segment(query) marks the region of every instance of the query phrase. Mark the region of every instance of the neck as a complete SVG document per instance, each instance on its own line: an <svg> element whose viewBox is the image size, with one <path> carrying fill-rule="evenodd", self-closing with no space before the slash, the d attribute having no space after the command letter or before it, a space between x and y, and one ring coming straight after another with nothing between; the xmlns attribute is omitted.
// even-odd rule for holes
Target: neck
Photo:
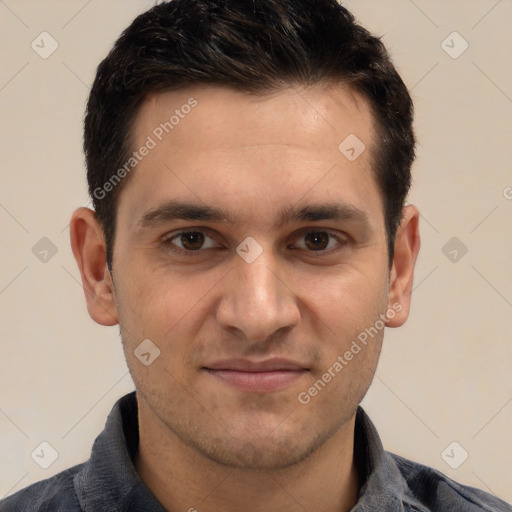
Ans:
<svg viewBox="0 0 512 512"><path fill-rule="evenodd" d="M136 468L142 480L168 512L201 512L207 510L211 512L231 512L242 510L249 512L271 512L275 510L286 510L290 512L302 512L306 510L321 510L327 512L341 512L351 510L357 500L359 480L354 458L354 435L355 415L348 421L326 442L307 458L301 462L285 469L259 470L238 468L223 466L202 455L194 448L184 443L140 404L139 409L139 425L140 439L136 462Z"/></svg>

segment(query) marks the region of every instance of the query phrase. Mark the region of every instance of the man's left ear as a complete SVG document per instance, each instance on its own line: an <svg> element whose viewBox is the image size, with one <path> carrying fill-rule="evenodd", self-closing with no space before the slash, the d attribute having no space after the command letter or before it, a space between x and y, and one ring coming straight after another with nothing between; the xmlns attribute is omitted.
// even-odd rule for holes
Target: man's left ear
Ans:
<svg viewBox="0 0 512 512"><path fill-rule="evenodd" d="M387 327L400 327L407 319L409 314L415 264L420 248L419 221L419 210L413 205L407 205L403 210L401 223L397 230L394 247L394 253L390 275L389 291L388 296L388 311L395 311L393 319L389 314L386 323Z"/></svg>

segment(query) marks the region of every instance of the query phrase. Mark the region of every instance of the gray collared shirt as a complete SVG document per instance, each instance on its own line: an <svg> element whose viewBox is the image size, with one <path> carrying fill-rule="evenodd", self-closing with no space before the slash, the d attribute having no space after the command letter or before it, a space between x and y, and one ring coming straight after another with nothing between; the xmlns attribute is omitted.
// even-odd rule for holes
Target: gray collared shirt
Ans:
<svg viewBox="0 0 512 512"><path fill-rule="evenodd" d="M139 438L136 395L132 392L122 398L116 403L108 417L105 428L95 441L90 459L86 462L66 470L48 479L31 485L0 502L0 512L167 512L137 475L134 464ZM512 507L494 496L477 489L459 484L436 470L384 451L375 427L360 406L356 416L355 439L355 458L360 477L361 486L358 500L352 512L475 512L479 511L496 512L512 512Z"/></svg>

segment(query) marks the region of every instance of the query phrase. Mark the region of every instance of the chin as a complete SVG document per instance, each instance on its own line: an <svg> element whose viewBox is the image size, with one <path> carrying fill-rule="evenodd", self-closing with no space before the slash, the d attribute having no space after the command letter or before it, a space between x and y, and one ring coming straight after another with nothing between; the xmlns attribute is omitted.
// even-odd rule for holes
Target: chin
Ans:
<svg viewBox="0 0 512 512"><path fill-rule="evenodd" d="M267 441L258 443L246 442L237 449L232 445L223 449L217 446L212 450L205 451L204 455L214 462L223 466L239 469L267 471L285 469L295 465L306 458L315 449L308 449L302 446L288 445L287 443L278 445Z"/></svg>
<svg viewBox="0 0 512 512"><path fill-rule="evenodd" d="M318 448L330 438L333 432L315 432L305 433L308 429L300 428L298 423L291 424L285 429L278 427L266 435L262 429L255 429L253 425L250 432L241 432L238 436L230 435L225 432L218 432L219 435L224 434L221 438L196 438L194 443L197 450L211 461L226 467L249 470L260 470L264 471L285 469L296 465L310 457Z"/></svg>

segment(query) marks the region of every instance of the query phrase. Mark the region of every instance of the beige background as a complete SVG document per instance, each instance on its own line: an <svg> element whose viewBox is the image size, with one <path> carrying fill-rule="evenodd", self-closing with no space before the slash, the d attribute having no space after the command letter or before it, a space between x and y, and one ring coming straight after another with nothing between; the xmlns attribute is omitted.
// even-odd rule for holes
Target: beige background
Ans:
<svg viewBox="0 0 512 512"><path fill-rule="evenodd" d="M420 140L411 199L422 211L422 248L417 267L411 320L401 329L388 330L377 376L363 404L377 426L387 449L435 467L457 480L486 490L512 502L512 444L510 440L512 420L512 229L511 121L512 117L512 0L354 0L345 2L364 25L382 36L414 98L417 114L416 129ZM84 105L95 69L123 28L152 1L54 1L0 0L0 105L2 117L0 132L0 224L1 228L0 309L2 330L0 368L0 497L87 459L91 446L115 400L133 388L122 353L117 327L107 328L96 325L87 314L78 271L69 246L68 220L75 206L88 204L81 142ZM51 444L60 455L48 469L41 469L30 456L43 440ZM60 46L48 59L42 59L30 46L42 31L48 31ZM455 30L470 44L467 50L455 60L445 52L441 43ZM440 455L455 440L470 456L458 469L452 469ZM31 250L42 237L49 237L58 253L42 263ZM469 251L454 263L441 250L455 236ZM463 48L461 38L451 36L446 42L452 54ZM457 462L463 453L457 445L448 460Z"/></svg>

